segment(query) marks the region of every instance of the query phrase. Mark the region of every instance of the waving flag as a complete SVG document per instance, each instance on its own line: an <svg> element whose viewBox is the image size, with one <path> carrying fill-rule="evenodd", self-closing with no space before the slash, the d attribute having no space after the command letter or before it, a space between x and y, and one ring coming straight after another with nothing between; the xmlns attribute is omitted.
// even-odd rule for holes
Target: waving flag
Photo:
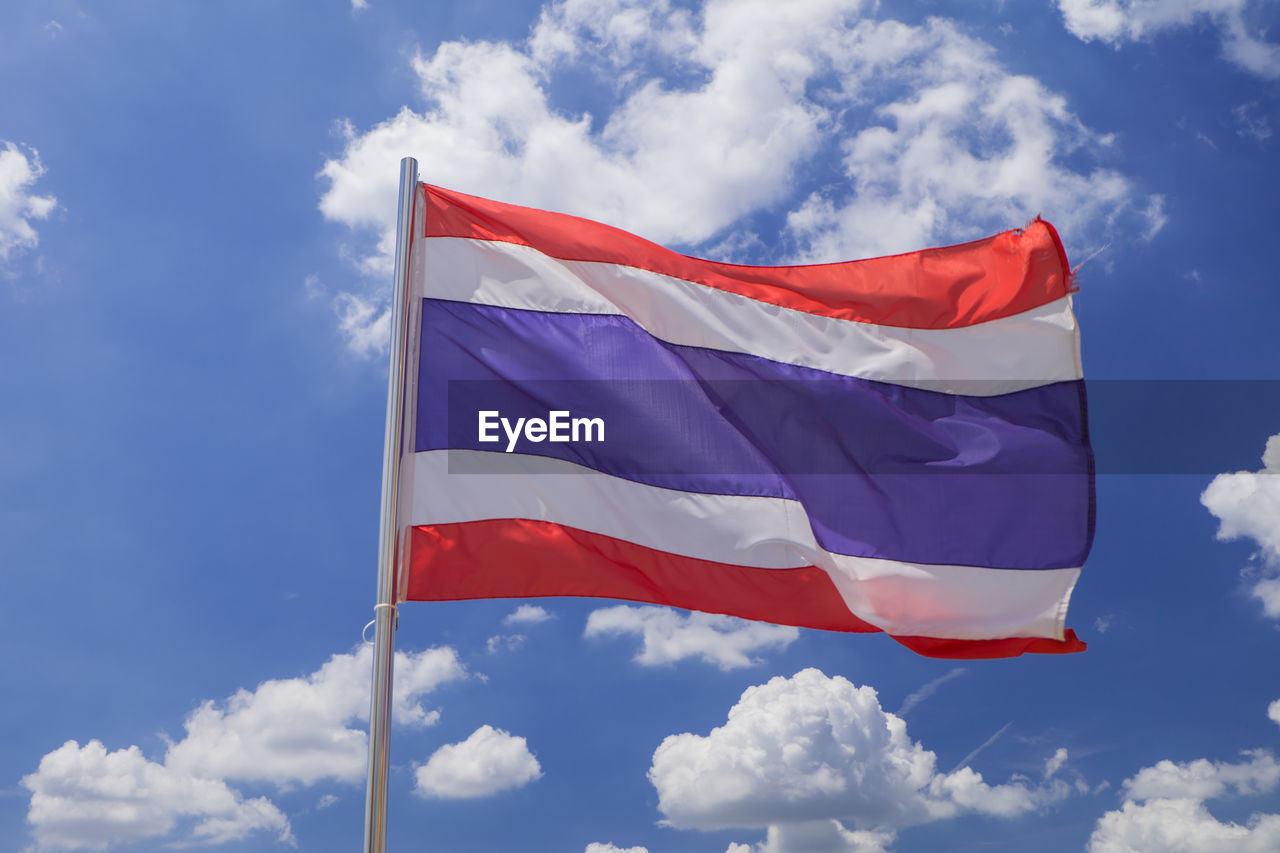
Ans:
<svg viewBox="0 0 1280 853"><path fill-rule="evenodd" d="M410 251L410 383L400 490L399 601L541 596L593 596L649 602L791 625L856 632L883 631L920 653L944 657L991 657L1085 648L1064 624L1068 600L1090 546L1093 526L1093 484L1077 328L1071 308L1069 268L1057 234L1045 221L964 245L847 263L786 267L738 266L689 258L603 224L417 185Z"/></svg>

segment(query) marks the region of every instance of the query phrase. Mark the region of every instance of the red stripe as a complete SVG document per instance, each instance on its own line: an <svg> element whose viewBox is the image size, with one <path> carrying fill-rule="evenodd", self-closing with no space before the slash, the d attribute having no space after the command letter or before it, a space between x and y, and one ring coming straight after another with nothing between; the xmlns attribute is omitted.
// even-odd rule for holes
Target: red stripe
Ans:
<svg viewBox="0 0 1280 853"><path fill-rule="evenodd" d="M461 237L527 245L558 259L621 264L671 276L803 312L887 326L934 329L962 327L1021 313L1065 296L1071 289L1065 253L1053 227L1038 218L1026 227L965 244L866 260L817 265L780 267L739 266L698 259L676 253L619 229L576 217L491 201L423 184L427 199L423 236Z"/></svg>
<svg viewBox="0 0 1280 853"><path fill-rule="evenodd" d="M406 601L429 601L560 596L611 598L665 605L786 625L852 632L878 632L877 628L851 614L827 573L816 567L785 569L750 568L674 555L598 534L548 522L519 519L501 519L412 527ZM1026 652L1054 653L1080 651L1086 646L1068 631L1066 641L1020 638L975 641L912 637L893 638L920 654L943 658L987 658L1016 656Z"/></svg>

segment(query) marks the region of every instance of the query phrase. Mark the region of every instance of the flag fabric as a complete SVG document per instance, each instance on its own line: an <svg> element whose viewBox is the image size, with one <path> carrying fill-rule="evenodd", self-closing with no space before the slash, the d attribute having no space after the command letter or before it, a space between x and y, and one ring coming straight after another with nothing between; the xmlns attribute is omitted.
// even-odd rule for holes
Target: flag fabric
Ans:
<svg viewBox="0 0 1280 853"><path fill-rule="evenodd" d="M963 245L846 263L783 267L738 266L686 257L614 228L574 217L505 204L419 184L414 208L409 269L411 356L398 524L402 532L397 594L401 601L584 595L654 603L791 625L854 632L882 631L924 655L961 658L1078 651L1085 647L1065 625L1068 601L1092 541L1094 493L1077 325L1072 311L1069 267L1058 236L1046 221Z"/></svg>

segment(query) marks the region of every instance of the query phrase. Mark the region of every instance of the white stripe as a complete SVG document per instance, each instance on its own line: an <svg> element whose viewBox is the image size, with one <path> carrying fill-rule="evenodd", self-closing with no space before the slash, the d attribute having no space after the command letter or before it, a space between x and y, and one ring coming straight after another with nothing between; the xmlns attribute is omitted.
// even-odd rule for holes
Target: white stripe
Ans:
<svg viewBox="0 0 1280 853"><path fill-rule="evenodd" d="M439 236L422 241L429 276L424 289L428 297L501 307L567 313L625 315L656 337L671 343L756 355L776 361L857 377L974 396L992 395L1081 377L1077 348L1078 333L1069 296L1013 316L957 329L912 329L843 320L767 304L738 294L623 265L554 259L526 245Z"/></svg>
<svg viewBox="0 0 1280 853"><path fill-rule="evenodd" d="M1080 569L1016 570L911 563L833 554L818 546L801 505L782 498L687 493L628 481L564 461L538 456L458 450L438 450L415 453L412 525L515 518L553 522L674 554L742 566L771 569L817 565L828 572L852 613L891 634L956 639L990 639L1017 636L1062 638L1067 603Z"/></svg>

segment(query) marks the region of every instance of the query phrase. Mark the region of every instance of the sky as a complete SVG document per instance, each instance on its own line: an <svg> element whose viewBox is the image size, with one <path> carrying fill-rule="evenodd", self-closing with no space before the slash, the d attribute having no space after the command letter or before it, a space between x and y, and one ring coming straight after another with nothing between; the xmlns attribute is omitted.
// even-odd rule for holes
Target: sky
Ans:
<svg viewBox="0 0 1280 853"><path fill-rule="evenodd" d="M416 156L423 180L473 194L600 219L691 255L754 265L843 260L960 242L1045 217L1059 228L1073 265L1099 475L1097 536L1067 621L1090 646L1083 654L962 662L920 658L886 637L803 630L601 599L408 603L400 611L387 849L588 853L866 853L878 851L1263 851L1280 849L1280 549L1280 309L1273 245L1280 214L1280 6L1260 0L947 0L873 3L856 0L484 0L207 3L10 0L0 10L0 626L0 850L353 850L362 839L370 651L361 634L374 605L391 243L400 157Z"/></svg>

